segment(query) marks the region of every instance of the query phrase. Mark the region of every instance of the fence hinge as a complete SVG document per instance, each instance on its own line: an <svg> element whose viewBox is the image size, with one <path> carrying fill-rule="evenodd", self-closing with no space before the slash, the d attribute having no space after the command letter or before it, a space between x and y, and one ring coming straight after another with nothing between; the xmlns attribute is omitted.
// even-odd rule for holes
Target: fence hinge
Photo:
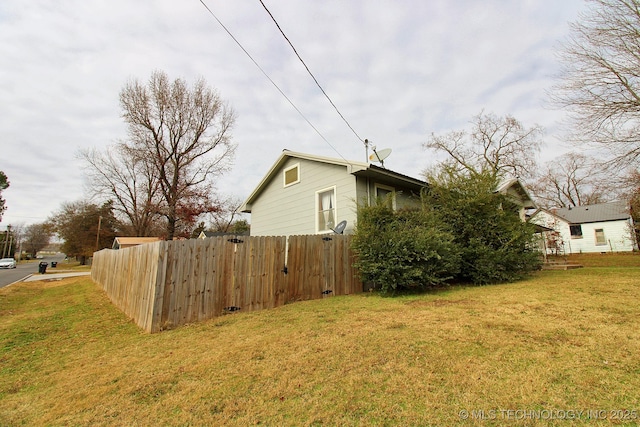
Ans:
<svg viewBox="0 0 640 427"><path fill-rule="evenodd" d="M230 238L232 239L228 239L228 242L235 243L243 243L243 240L235 238Z"/></svg>
<svg viewBox="0 0 640 427"><path fill-rule="evenodd" d="M235 306L228 306L230 307L225 307L224 310L229 312L233 312L237 311L241 309L241 307Z"/></svg>
<svg viewBox="0 0 640 427"><path fill-rule="evenodd" d="M322 240L325 241L330 241L333 239L329 237L323 237Z"/></svg>
<svg viewBox="0 0 640 427"><path fill-rule="evenodd" d="M333 292L331 291L333 290L328 289L323 291L322 292L323 295L327 295Z"/></svg>

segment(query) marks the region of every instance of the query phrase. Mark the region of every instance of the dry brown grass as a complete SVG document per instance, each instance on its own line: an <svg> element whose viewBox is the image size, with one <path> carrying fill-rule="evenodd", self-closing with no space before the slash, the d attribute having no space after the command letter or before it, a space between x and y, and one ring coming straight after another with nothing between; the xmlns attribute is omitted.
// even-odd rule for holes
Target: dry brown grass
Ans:
<svg viewBox="0 0 640 427"><path fill-rule="evenodd" d="M567 425L567 420L511 420L499 410L640 410L640 268L607 268L539 273L535 278L513 284L481 287L457 287L427 294L387 298L369 294L297 303L266 311L231 315L153 335L145 335L113 307L101 291L87 279L69 279L53 284L38 282L16 285L0 292L0 425L453 425ZM460 410L485 411L487 419L460 419ZM585 414L577 423L595 425Z"/></svg>
<svg viewBox="0 0 640 427"><path fill-rule="evenodd" d="M608 267L612 266L623 267L640 267L640 252L617 252L615 253L608 252L604 253L595 253L573 254L566 257L568 261L580 264L586 267Z"/></svg>

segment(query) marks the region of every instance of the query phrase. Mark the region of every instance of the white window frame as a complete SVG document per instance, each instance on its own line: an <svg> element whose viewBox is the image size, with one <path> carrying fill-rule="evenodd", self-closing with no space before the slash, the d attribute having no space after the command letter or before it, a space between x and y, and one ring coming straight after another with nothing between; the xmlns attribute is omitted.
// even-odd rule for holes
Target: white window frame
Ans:
<svg viewBox="0 0 640 427"><path fill-rule="evenodd" d="M595 245L598 246L605 246L607 245L607 241L605 233L603 228L597 228L599 229L594 229L594 235ZM601 232L603 239L602 243L599 243L598 240L598 234L599 230Z"/></svg>
<svg viewBox="0 0 640 427"><path fill-rule="evenodd" d="M297 163L283 170L283 187L286 188L299 183L300 181L300 163ZM294 182L288 183L286 181L286 175L288 171L293 170L293 169L297 169L297 180L293 181Z"/></svg>
<svg viewBox="0 0 640 427"><path fill-rule="evenodd" d="M321 203L320 198L322 194L333 190L333 200L334 204L332 209L333 211L333 228L335 228L337 224L338 213L337 208L337 189L335 185L333 186L324 188L319 190L315 192L315 213L314 217L316 234L321 234L334 232L330 229L325 229L321 230L319 226L320 224L320 214L325 212L320 210Z"/></svg>
<svg viewBox="0 0 640 427"><path fill-rule="evenodd" d="M584 235L584 231L582 229L582 224L570 224L569 226L570 234L570 238L573 239L583 239ZM579 227L580 232L579 236L578 234L573 234L571 231L572 226L573 227Z"/></svg>
<svg viewBox="0 0 640 427"><path fill-rule="evenodd" d="M396 211L396 191L393 187L382 184L375 183L374 186L374 194L376 201L376 203L379 198L378 193L378 189L385 190L383 191L388 191L391 193L392 203L392 209Z"/></svg>

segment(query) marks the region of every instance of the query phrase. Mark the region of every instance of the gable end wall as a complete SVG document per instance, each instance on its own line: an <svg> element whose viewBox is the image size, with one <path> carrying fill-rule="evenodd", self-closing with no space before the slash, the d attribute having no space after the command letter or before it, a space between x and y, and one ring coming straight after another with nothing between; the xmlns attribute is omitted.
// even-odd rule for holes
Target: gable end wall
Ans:
<svg viewBox="0 0 640 427"><path fill-rule="evenodd" d="M343 166L311 161L297 158L289 158L277 172L252 205L251 222L251 236L258 236L297 235L315 234L316 208L316 192L336 185L337 201L337 221L348 220L347 232L353 229L356 216L356 198L355 177L347 172L347 168ZM284 188L283 171L298 162L300 166L300 182Z"/></svg>

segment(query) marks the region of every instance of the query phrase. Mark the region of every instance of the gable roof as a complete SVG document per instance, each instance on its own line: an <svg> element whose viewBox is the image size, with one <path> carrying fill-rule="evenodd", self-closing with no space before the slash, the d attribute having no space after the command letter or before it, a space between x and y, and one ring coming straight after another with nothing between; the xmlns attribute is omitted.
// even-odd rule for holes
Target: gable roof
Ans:
<svg viewBox="0 0 640 427"><path fill-rule="evenodd" d="M382 167L377 166L362 162L351 161L290 151L285 149L258 185L244 202L238 211L251 213L251 205L288 160L292 158L302 159L316 162L347 167L347 172L355 176L360 176L370 178L383 178L387 181L395 184L418 189L425 187L428 184L424 181L401 174Z"/></svg>
<svg viewBox="0 0 640 427"><path fill-rule="evenodd" d="M567 208L560 208L555 210L555 215L573 224L622 220L627 220L630 216L626 202L621 201L590 205L586 205Z"/></svg>
<svg viewBox="0 0 640 427"><path fill-rule="evenodd" d="M496 189L496 192L501 194L510 195L510 192L516 194L519 199L519 201L525 209L532 209L536 208L536 205L519 179L515 178L511 178L503 181L499 183Z"/></svg>

